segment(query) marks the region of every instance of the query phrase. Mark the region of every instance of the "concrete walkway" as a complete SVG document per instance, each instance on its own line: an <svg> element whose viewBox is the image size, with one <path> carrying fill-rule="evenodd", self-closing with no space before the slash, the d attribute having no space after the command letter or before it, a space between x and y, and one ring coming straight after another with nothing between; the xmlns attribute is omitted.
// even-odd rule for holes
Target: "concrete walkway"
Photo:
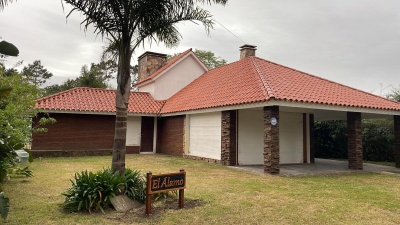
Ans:
<svg viewBox="0 0 400 225"><path fill-rule="evenodd" d="M287 176L307 175L322 174L330 174L345 173L360 172L360 170L352 170L348 169L348 161L342 161L322 159L315 159L315 164L302 164L280 165L280 175ZM374 164L364 163L362 172L363 171L376 173L389 174L400 176L400 169L398 168L387 166L378 165ZM231 168L239 169L257 173L264 173L264 169L263 165L257 165L253 166L231 166Z"/></svg>

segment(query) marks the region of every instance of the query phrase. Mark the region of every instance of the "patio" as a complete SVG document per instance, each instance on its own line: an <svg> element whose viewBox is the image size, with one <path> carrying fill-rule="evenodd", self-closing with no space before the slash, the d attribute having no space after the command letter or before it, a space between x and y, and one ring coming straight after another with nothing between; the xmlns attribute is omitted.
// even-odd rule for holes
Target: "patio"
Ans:
<svg viewBox="0 0 400 225"><path fill-rule="evenodd" d="M280 176L294 176L305 175L326 174L330 174L362 172L369 172L387 174L391 174L400 176L400 168L373 164L367 163L363 163L363 170L354 170L348 169L348 160L344 161L332 160L316 158L315 163L311 164L292 164L280 165ZM264 173L264 169L263 165L253 165L251 166L231 166L231 168L239 169L248 171L256 173Z"/></svg>

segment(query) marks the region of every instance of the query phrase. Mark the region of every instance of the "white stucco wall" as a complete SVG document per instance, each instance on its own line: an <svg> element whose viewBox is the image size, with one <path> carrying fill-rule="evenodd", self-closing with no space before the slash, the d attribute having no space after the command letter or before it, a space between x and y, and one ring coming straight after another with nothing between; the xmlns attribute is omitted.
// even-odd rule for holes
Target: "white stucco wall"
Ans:
<svg viewBox="0 0 400 225"><path fill-rule="evenodd" d="M192 53L190 53L179 61L174 65L168 68L161 74L157 77L153 78L155 80L137 88L141 92L149 92L157 100L165 100L169 98L201 75L205 73L206 69L202 66Z"/></svg>
<svg viewBox="0 0 400 225"><path fill-rule="evenodd" d="M279 129L280 143L279 141L280 149L280 164L295 163L303 163L303 113L298 113L280 112L279 117Z"/></svg>
<svg viewBox="0 0 400 225"><path fill-rule="evenodd" d="M135 116L131 117L128 117L127 124L127 129L126 146L138 146L140 145L141 133L141 117L139 116Z"/></svg>
<svg viewBox="0 0 400 225"><path fill-rule="evenodd" d="M189 144L188 142L189 150L189 154L194 156L203 157L220 160L221 158L221 112L215 112L213 113L209 113L197 114L189 115Z"/></svg>
<svg viewBox="0 0 400 225"><path fill-rule="evenodd" d="M243 110L238 110L238 165L262 165L264 162L264 158L263 154L264 150L264 140L263 136L264 132L263 117L263 110L261 109L254 110L250 109Z"/></svg>
<svg viewBox="0 0 400 225"><path fill-rule="evenodd" d="M142 92L146 92L150 93L154 98L155 93L154 92L154 88L155 84L154 83L151 83L147 84L139 88L138 87L138 91Z"/></svg>

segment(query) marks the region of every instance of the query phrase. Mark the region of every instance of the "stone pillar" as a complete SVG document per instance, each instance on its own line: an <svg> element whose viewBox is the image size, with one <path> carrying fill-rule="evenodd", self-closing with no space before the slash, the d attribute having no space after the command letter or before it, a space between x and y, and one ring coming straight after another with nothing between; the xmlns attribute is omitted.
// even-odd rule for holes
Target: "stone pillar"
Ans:
<svg viewBox="0 0 400 225"><path fill-rule="evenodd" d="M348 165L349 169L360 170L364 169L363 168L363 156L362 141L361 118L361 113L357 112L347 112L347 118L348 140Z"/></svg>
<svg viewBox="0 0 400 225"><path fill-rule="evenodd" d="M310 138L310 163L315 163L315 145L314 128L314 114L310 114L309 117L309 132Z"/></svg>
<svg viewBox="0 0 400 225"><path fill-rule="evenodd" d="M280 170L279 166L280 162L279 147L279 106L269 106L264 108L264 172L271 174L279 174ZM275 125L271 124L271 118L275 117L277 124Z"/></svg>
<svg viewBox="0 0 400 225"><path fill-rule="evenodd" d="M398 168L400 168L400 116L394 116L394 143L395 147L394 148L395 166Z"/></svg>
<svg viewBox="0 0 400 225"><path fill-rule="evenodd" d="M225 165L229 165L232 166L237 164L237 120L237 111L235 110L231 110L229 111L222 111L221 120L221 164Z"/></svg>

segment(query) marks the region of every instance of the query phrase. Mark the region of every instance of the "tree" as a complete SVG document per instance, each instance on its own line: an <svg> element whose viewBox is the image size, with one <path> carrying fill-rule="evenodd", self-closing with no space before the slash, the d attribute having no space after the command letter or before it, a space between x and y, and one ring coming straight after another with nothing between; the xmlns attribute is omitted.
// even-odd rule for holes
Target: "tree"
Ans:
<svg viewBox="0 0 400 225"><path fill-rule="evenodd" d="M4 70L0 68L0 184L13 173L29 176L31 176L31 172L27 167L23 168L19 168L15 162L15 150L23 149L25 145L30 139L32 132L40 131L41 132L46 131L46 129L38 127L32 127L32 118L35 117L40 110L34 108L35 101L39 96L38 87L29 83L27 79L22 77L21 74L14 74L11 76L4 76ZM8 205L9 199L5 197L1 185L0 187L0 213L4 220L8 213ZM39 125L43 125L56 122L54 119L44 118L39 121Z"/></svg>
<svg viewBox="0 0 400 225"><path fill-rule="evenodd" d="M80 76L75 79L67 79L64 83L60 85L56 84L48 86L44 88L46 96L50 95L76 87L85 87L100 88L104 88L108 87L107 80L111 78L109 74L104 72L101 68L101 63L98 64L92 63L89 70L87 65L82 66Z"/></svg>
<svg viewBox="0 0 400 225"><path fill-rule="evenodd" d="M207 51L195 49L194 53L195 53L198 58L210 69L219 67L223 65L226 65L227 61L226 60L221 58L222 57L216 57L214 53L210 51Z"/></svg>
<svg viewBox="0 0 400 225"><path fill-rule="evenodd" d="M80 11L85 17L83 23L86 28L90 25L94 26L97 33L108 38L118 46L118 63L116 101L116 117L114 141L112 165L112 169L122 172L125 170L126 137L127 123L127 110L131 85L130 70L130 62L133 52L146 40L165 43L168 46L175 46L179 43L181 36L176 26L176 24L182 21L197 21L203 24L208 32L213 24L212 15L207 11L197 6L196 3L207 3L226 4L227 0L159 0L155 1L137 0L100 0L96 1L88 0L63 0L74 7L68 15L68 16L74 11Z"/></svg>
<svg viewBox="0 0 400 225"><path fill-rule="evenodd" d="M44 88L44 96L46 96L58 93L59 92L68 90L78 86L77 81L78 78L74 79L67 79L63 84L59 85L58 84L50 85Z"/></svg>
<svg viewBox="0 0 400 225"><path fill-rule="evenodd" d="M194 54L210 69L216 68L222 66L222 65L226 65L227 61L226 60L216 56L215 55L213 52L203 50L195 49ZM168 59L172 58L180 54L178 53L177 53L173 55L167 55Z"/></svg>
<svg viewBox="0 0 400 225"><path fill-rule="evenodd" d="M4 9L4 8L8 3L9 1L10 3L14 1L12 0L0 0L0 11Z"/></svg>
<svg viewBox="0 0 400 225"><path fill-rule="evenodd" d="M3 75L6 76L11 76L17 73L19 72L14 68L16 67L12 68L6 68L3 63L0 63L0 71L2 71Z"/></svg>
<svg viewBox="0 0 400 225"><path fill-rule="evenodd" d="M37 129L39 127L32 127L32 118L36 117L41 110L34 107L35 105L35 100L40 97L40 92L38 87L32 84L20 74L15 74L12 76L5 77L2 71L0 69L0 150L0 162L9 156L8 152L9 152L23 148L30 138L32 133L37 131L41 132L46 130L41 128ZM43 119L40 123L42 125L47 122L53 123L55 121ZM2 177L0 172L0 183ZM1 171L1 162L0 164L0 169Z"/></svg>
<svg viewBox="0 0 400 225"><path fill-rule="evenodd" d="M81 70L81 75L77 79L77 86L87 87L100 88L105 88L108 86L105 82L107 78L103 76L103 75L99 66L100 65L92 64L89 71L88 66L84 65Z"/></svg>
<svg viewBox="0 0 400 225"><path fill-rule="evenodd" d="M1 41L0 44L0 62L4 61L8 56L13 56L15 57L19 55L19 51L17 47L11 43L5 41ZM1 40L1 36L0 38Z"/></svg>
<svg viewBox="0 0 400 225"><path fill-rule="evenodd" d="M43 65L41 65L41 61L39 60L35 60L32 64L28 64L28 66L24 67L22 71L24 77L26 77L30 82L38 87L39 87L47 82L48 79L54 75L46 69L45 69Z"/></svg>
<svg viewBox="0 0 400 225"><path fill-rule="evenodd" d="M0 59L5 58L8 56L13 56L15 57L19 55L19 51L18 48L11 43L5 41L1 41L0 44Z"/></svg>
<svg viewBox="0 0 400 225"><path fill-rule="evenodd" d="M389 93L386 97L390 99L395 101L400 102L400 85L399 88L395 89L397 88L393 88L391 93Z"/></svg>

